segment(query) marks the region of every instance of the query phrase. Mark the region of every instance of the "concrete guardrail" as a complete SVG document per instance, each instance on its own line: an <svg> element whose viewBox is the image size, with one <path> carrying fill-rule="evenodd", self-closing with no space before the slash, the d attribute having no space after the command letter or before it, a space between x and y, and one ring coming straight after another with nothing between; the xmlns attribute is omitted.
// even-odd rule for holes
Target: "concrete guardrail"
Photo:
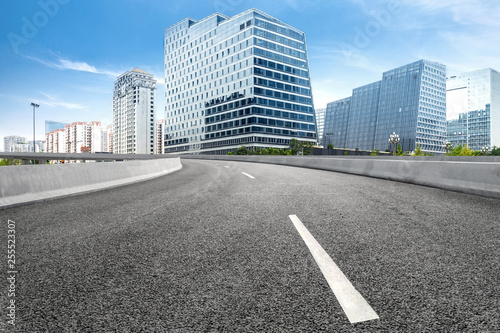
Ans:
<svg viewBox="0 0 500 333"><path fill-rule="evenodd" d="M166 157L161 158L129 160L120 162L105 162L83 163L26 165L16 166L0 166L0 209L38 201L96 191L103 189L124 185L159 177L178 170L182 168L179 157Z"/></svg>
<svg viewBox="0 0 500 333"><path fill-rule="evenodd" d="M420 157L413 156L403 157L355 156L351 157L321 156L291 156L227 155L223 156L209 155L194 155L192 156L182 156L183 159L204 159L253 162L319 169L373 177L427 186L495 198L500 198L500 157L450 157L446 156Z"/></svg>

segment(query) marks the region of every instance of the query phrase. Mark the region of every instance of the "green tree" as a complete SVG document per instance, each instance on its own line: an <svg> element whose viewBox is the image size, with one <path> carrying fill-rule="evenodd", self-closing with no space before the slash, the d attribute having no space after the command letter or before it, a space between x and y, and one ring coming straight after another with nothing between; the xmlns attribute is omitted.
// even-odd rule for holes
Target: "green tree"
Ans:
<svg viewBox="0 0 500 333"><path fill-rule="evenodd" d="M423 156L423 152L422 151L419 143L417 143L417 147L414 154L412 155L415 156Z"/></svg>
<svg viewBox="0 0 500 333"><path fill-rule="evenodd" d="M380 155L380 151L378 149L374 149L370 154L370 156L376 156Z"/></svg>
<svg viewBox="0 0 500 333"><path fill-rule="evenodd" d="M333 144L329 143L327 146L327 149L334 149Z"/></svg>
<svg viewBox="0 0 500 333"><path fill-rule="evenodd" d="M239 155L248 155L249 153L248 149L246 148L248 147L242 146L238 148L237 147L236 154Z"/></svg>
<svg viewBox="0 0 500 333"><path fill-rule="evenodd" d="M291 152L292 155L310 155L314 146L314 143L309 141L302 141L295 139L291 139L289 145Z"/></svg>
<svg viewBox="0 0 500 333"><path fill-rule="evenodd" d="M15 159L0 159L0 166L18 165L21 165L21 160Z"/></svg>
<svg viewBox="0 0 500 333"><path fill-rule="evenodd" d="M500 156L500 147L493 146L493 147L489 153L489 155L494 156Z"/></svg>
<svg viewBox="0 0 500 333"><path fill-rule="evenodd" d="M458 146L453 148L450 153L451 156L473 156L474 152L465 145L463 147L460 143Z"/></svg>
<svg viewBox="0 0 500 333"><path fill-rule="evenodd" d="M399 156L403 156L407 154L403 152L402 149L401 145L399 143L397 146L397 151L396 155Z"/></svg>

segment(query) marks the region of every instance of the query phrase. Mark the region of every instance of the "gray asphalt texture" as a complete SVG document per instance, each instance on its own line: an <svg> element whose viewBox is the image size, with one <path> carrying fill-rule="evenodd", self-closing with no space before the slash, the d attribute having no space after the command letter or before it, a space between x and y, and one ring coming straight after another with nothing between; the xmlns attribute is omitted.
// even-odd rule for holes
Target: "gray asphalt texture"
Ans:
<svg viewBox="0 0 500 333"><path fill-rule="evenodd" d="M398 332L496 332L500 331L499 304L500 201L432 188L332 172L250 163L183 160L183 170L153 180L89 194L43 202L0 211L2 245L7 238L7 218L16 221L17 297L16 332ZM289 218L292 213L299 218L379 316L379 320L350 324L309 251ZM2 281L6 284L6 260L2 260ZM3 310L6 299L5 291L1 296ZM241 171L254 175L255 179L247 178ZM0 329L6 329L3 314Z"/></svg>

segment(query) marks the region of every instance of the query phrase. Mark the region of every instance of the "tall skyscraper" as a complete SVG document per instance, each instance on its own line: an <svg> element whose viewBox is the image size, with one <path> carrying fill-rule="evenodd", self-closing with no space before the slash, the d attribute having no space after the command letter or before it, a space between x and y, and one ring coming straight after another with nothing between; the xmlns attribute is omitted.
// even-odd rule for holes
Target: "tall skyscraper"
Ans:
<svg viewBox="0 0 500 333"><path fill-rule="evenodd" d="M316 142L316 132L308 63L304 33L256 9L251 9L232 17L216 13L198 21L188 17L165 30L165 109L166 129L165 152L225 154L243 145L249 147L287 147L292 139Z"/></svg>
<svg viewBox="0 0 500 333"><path fill-rule="evenodd" d="M418 143L423 151L439 154L445 152L443 147L446 137L446 70L444 65L422 60L404 66L384 72L382 80L365 86L354 89L352 97L328 104L325 119L325 133L331 133L332 144L337 148L358 148L364 150L382 150L391 149L391 145L388 140L391 133L395 132L400 135L402 151L414 151Z"/></svg>
<svg viewBox="0 0 500 333"><path fill-rule="evenodd" d="M484 147L490 148L494 146L500 147L500 73L490 68L463 73L457 76L453 76L447 79L447 139L453 146L466 145L473 150L480 150Z"/></svg>
<svg viewBox="0 0 500 333"><path fill-rule="evenodd" d="M154 154L154 117L156 86L156 80L154 80L152 75L142 70L136 68L119 76L115 82L113 98L113 152L116 154Z"/></svg>

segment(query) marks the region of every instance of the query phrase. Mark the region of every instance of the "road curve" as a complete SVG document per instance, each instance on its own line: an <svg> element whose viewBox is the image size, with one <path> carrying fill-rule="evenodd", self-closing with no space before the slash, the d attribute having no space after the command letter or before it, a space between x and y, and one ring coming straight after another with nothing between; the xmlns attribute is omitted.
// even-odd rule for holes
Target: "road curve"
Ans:
<svg viewBox="0 0 500 333"><path fill-rule="evenodd" d="M7 240L7 219L16 222L16 329L20 332L258 332L345 332L500 331L498 309L500 265L498 261L500 201L432 188L338 173L281 166L238 162L183 160L183 170L153 180L89 194L43 202L0 211L2 237ZM373 310L379 318L352 324L289 215L296 216ZM8 299L5 291L1 296L3 310ZM8 277L5 262L2 282Z"/></svg>

